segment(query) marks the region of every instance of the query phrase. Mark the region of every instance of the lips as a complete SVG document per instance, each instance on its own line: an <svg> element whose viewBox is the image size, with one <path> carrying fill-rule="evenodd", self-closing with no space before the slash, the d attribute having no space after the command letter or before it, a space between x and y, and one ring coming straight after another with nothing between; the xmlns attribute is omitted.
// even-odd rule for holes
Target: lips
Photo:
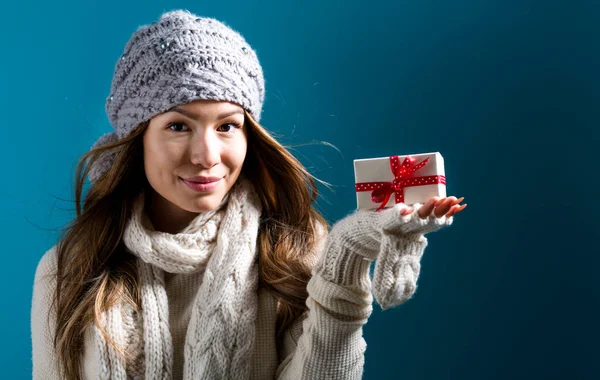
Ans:
<svg viewBox="0 0 600 380"><path fill-rule="evenodd" d="M219 181L222 177L207 176L195 176L197 177L184 178L186 181L194 183L206 184L215 182Z"/></svg>
<svg viewBox="0 0 600 380"><path fill-rule="evenodd" d="M193 182L182 178L183 183L189 188L197 192L207 193L208 192L212 192L217 189L220 185L222 181L222 178L218 178L218 180L210 182L205 182L201 183L197 182Z"/></svg>

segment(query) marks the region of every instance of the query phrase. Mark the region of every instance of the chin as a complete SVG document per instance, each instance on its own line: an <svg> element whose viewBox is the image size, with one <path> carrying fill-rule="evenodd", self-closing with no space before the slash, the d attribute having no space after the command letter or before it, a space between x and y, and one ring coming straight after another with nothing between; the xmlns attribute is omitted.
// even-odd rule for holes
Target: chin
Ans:
<svg viewBox="0 0 600 380"><path fill-rule="evenodd" d="M212 211L217 208L224 196L211 195L211 196L201 198L201 199L192 201L194 206L192 210L187 211L199 213Z"/></svg>

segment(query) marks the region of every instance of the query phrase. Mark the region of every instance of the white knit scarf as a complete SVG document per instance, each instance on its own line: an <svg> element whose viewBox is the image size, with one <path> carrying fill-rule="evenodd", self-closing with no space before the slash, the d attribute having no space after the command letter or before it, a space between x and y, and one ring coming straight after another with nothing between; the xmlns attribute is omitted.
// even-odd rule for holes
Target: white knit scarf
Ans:
<svg viewBox="0 0 600 380"><path fill-rule="evenodd" d="M199 214L181 233L173 234L158 232L149 226L144 211L143 193L137 200L123 237L125 244L134 255L138 256L138 269L142 298L143 342L138 339L137 348L143 350L143 368L137 370L123 361L96 327L95 332L100 355L99 360L102 379L126 379L138 376L147 380L167 380L172 378L173 350L169 326L168 304L164 280L164 271L172 273L191 273L206 266L202 283L195 299L185 339L183 379L248 379L254 344L257 309L258 267L256 251L256 244L261 212L260 203L249 180L240 177L217 210ZM131 350L136 348L134 325L122 305L116 305L102 315L102 323L109 336L122 347Z"/></svg>

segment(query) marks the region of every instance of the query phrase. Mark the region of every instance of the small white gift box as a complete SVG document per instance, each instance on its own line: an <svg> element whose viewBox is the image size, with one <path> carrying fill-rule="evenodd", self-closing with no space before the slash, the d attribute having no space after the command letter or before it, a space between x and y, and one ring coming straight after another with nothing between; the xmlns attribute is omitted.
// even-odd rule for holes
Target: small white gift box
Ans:
<svg viewBox="0 0 600 380"><path fill-rule="evenodd" d="M423 204L433 196L446 197L446 182L443 158L439 152L354 160L355 182L358 209L364 210L381 209L388 207L392 207L396 204L402 202L408 205L419 203Z"/></svg>

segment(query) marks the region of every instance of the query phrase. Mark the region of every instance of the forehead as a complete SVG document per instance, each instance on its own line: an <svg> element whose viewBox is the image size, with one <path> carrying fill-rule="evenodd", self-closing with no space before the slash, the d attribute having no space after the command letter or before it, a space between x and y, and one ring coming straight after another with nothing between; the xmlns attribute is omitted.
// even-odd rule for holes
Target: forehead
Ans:
<svg viewBox="0 0 600 380"><path fill-rule="evenodd" d="M191 102L175 106L170 110L182 110L200 115L210 115L224 113L239 113L243 114L243 108L239 105L228 101L208 100L196 100Z"/></svg>
<svg viewBox="0 0 600 380"><path fill-rule="evenodd" d="M166 114L180 114L184 116L197 121L204 120L219 120L224 118L238 116L236 117L244 116L244 109L240 106L236 104L224 101L195 101L190 103L179 105L171 108Z"/></svg>

